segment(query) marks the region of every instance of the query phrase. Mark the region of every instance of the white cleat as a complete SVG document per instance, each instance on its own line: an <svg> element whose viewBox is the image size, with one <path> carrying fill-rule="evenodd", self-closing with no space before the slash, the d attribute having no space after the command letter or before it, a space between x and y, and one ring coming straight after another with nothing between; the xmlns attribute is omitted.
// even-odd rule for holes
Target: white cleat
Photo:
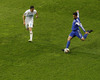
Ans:
<svg viewBox="0 0 100 80"><path fill-rule="evenodd" d="M28 41L31 42L33 41L29 39Z"/></svg>

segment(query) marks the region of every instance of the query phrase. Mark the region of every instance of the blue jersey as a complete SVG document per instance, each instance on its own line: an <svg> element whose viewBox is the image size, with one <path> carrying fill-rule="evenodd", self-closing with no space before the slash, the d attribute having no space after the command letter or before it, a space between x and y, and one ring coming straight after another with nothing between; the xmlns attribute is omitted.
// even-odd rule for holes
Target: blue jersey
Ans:
<svg viewBox="0 0 100 80"><path fill-rule="evenodd" d="M72 25L72 30L74 31L79 30L79 26L75 23L80 22L80 19L78 18L76 19L74 19Z"/></svg>
<svg viewBox="0 0 100 80"><path fill-rule="evenodd" d="M80 21L79 16L79 12L77 18L78 19L74 19L72 25L72 31L69 36L74 37L76 36L81 39L82 37L83 39L83 37L79 29L80 26L81 28L84 32L86 32Z"/></svg>
<svg viewBox="0 0 100 80"><path fill-rule="evenodd" d="M72 31L80 30L79 29L79 25L83 31L86 32L80 21L79 16L79 12L78 15L77 19L74 19L72 25Z"/></svg>

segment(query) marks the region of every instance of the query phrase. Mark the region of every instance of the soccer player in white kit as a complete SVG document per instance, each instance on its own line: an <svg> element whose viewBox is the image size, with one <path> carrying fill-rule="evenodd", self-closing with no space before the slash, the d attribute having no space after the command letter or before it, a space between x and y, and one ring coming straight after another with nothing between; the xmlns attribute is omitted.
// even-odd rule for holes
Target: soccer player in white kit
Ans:
<svg viewBox="0 0 100 80"><path fill-rule="evenodd" d="M38 18L38 14L36 10L35 11L34 6L30 6L30 9L26 10L24 14L23 15L23 23L25 27L26 25L26 29L30 31L30 39L27 41L32 42L33 34L32 30L34 21L34 16L36 13L36 18Z"/></svg>

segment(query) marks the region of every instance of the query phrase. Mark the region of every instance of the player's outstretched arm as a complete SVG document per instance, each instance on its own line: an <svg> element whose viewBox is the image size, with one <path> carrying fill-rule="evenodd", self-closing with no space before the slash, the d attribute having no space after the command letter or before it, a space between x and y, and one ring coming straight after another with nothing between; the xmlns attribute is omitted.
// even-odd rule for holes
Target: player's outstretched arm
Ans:
<svg viewBox="0 0 100 80"><path fill-rule="evenodd" d="M84 32L86 32L84 28L80 22L80 25L79 25Z"/></svg>
<svg viewBox="0 0 100 80"><path fill-rule="evenodd" d="M80 22L76 22L76 25L80 26L83 31L86 32L84 28Z"/></svg>
<svg viewBox="0 0 100 80"><path fill-rule="evenodd" d="M79 10L75 11L77 12L77 16L79 19Z"/></svg>
<svg viewBox="0 0 100 80"><path fill-rule="evenodd" d="M23 14L23 23L25 27L25 16Z"/></svg>

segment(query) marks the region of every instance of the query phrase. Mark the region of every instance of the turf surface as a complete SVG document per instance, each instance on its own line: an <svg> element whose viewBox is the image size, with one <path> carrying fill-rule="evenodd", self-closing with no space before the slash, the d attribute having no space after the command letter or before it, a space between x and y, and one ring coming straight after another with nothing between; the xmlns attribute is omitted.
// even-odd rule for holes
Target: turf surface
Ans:
<svg viewBox="0 0 100 80"><path fill-rule="evenodd" d="M0 0L0 80L100 80L100 37L100 0L48 0ZM76 11L78 8L80 11L80 18L83 25L86 30L91 29L95 30L94 31L93 33L89 34L87 39L83 42L77 38L77 37L72 40L70 48L71 51L70 54L65 54L60 50L66 47L67 39L68 36L71 31L71 27L73 19L72 14L72 13ZM34 41L31 43L28 42L29 36L29 32L25 30L25 28L23 25L22 16L24 12L28 9L30 5L34 5L36 10L38 11L39 17L38 19L35 18L33 33L34 31ZM82 31L81 29L82 34L84 34Z"/></svg>

